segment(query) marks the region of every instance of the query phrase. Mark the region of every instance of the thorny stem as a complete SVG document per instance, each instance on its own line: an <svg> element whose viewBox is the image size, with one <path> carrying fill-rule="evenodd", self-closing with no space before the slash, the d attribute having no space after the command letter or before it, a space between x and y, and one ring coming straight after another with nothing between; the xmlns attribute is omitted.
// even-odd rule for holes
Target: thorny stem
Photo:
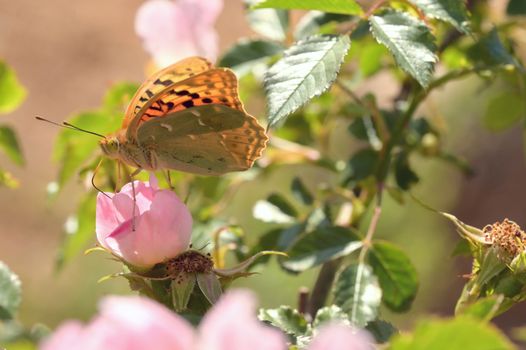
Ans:
<svg viewBox="0 0 526 350"><path fill-rule="evenodd" d="M376 230L377 225L381 214L381 210L383 189L383 184L379 182L378 186L377 197L376 206L375 204L374 212L369 225L367 233L365 237L362 241L363 243L358 260L361 265L365 262L366 255L371 245L372 239Z"/></svg>

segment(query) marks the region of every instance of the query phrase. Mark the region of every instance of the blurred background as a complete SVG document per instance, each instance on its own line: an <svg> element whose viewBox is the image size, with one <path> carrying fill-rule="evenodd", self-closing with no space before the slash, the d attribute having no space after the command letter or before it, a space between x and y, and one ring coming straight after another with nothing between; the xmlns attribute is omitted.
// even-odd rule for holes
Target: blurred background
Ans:
<svg viewBox="0 0 526 350"><path fill-rule="evenodd" d="M20 317L26 325L41 322L53 327L65 318L89 319L96 307L96 301L107 293L127 293L127 285L122 279L96 284L98 279L119 269L118 265L97 254L79 256L59 272L55 271L55 261L66 218L74 211L82 186L73 180L53 202L46 199L46 186L57 178L58 168L50 159L58 128L35 121L34 116L39 115L59 121L79 111L98 107L105 92L113 82L125 80L138 82L144 79L149 58L134 30L134 18L142 0L121 0L88 2L60 0L35 4L31 0L0 1L0 57L15 69L21 82L28 89L28 97L18 111L0 118L17 129L26 158L25 168L16 168L0 154L0 163L22 181L17 190L0 189L0 259L21 277L23 288L23 300ZM439 161L417 160L415 168L424 181L415 188L419 197L436 208L452 213L468 224L480 227L507 217L525 227L526 170L521 125L499 134L486 132L481 121L487 96L495 91L482 88L484 83L475 77L451 84L431 95L425 104L427 114L444 120L445 148L466 158L477 173L468 179L450 166ZM423 314L451 315L464 282L461 275L470 272L469 262L450 256L458 238L453 227L439 217L410 202L403 206L386 200L377 235L397 242L411 258L419 270L421 282L420 290L412 310L403 316L384 315L385 319L400 322L407 328ZM236 286L251 286L258 290L263 307L295 302L297 288L302 285L311 286L315 271L293 278L272 266L250 279L236 282ZM263 224L252 218L251 209L254 202L263 197L276 181L287 185L293 176L306 170L292 165L255 186L244 186L236 195L232 209L247 232L255 234L264 230ZM255 36L246 23L242 0L227 0L217 24L221 53L242 36ZM389 77L379 76L358 90L360 94L373 91L389 104L396 93L396 87ZM515 308L495 321L505 331L524 323L525 305ZM503 1L490 1L496 20L503 12ZM248 105L248 111L262 115L262 111Z"/></svg>

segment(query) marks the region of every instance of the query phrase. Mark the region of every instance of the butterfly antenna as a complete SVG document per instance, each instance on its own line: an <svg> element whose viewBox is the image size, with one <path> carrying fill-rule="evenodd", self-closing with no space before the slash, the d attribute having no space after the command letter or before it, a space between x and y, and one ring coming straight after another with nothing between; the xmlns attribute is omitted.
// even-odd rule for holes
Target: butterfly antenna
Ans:
<svg viewBox="0 0 526 350"><path fill-rule="evenodd" d="M91 131L80 128L69 123L65 121L61 124L75 130L76 130L90 134L106 139L106 138L104 135Z"/></svg>
<svg viewBox="0 0 526 350"><path fill-rule="evenodd" d="M39 116L35 116L35 119L46 122L67 129L79 131L97 136L105 139L106 138L104 135L91 131L80 128L69 123L64 121L63 123L58 123Z"/></svg>
<svg viewBox="0 0 526 350"><path fill-rule="evenodd" d="M95 169L93 174L91 178L91 183L94 188L100 193L111 199L111 197L99 188L95 183L95 178L98 171L102 163L103 159L102 157Z"/></svg>

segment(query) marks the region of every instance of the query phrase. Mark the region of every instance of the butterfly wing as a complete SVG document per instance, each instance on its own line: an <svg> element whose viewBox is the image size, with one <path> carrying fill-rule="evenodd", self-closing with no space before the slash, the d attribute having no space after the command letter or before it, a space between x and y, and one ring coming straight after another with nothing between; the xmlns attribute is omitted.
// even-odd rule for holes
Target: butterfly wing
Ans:
<svg viewBox="0 0 526 350"><path fill-rule="evenodd" d="M181 81L205 71L209 70L212 66L210 62L203 58L199 57L191 57L182 60L156 73L143 83L132 99L128 107L123 121L122 128L128 128L134 119L145 105L164 91Z"/></svg>
<svg viewBox="0 0 526 350"><path fill-rule="evenodd" d="M155 168L167 168L204 175L220 175L228 172L245 170L251 167L256 159L260 157L268 139L263 128L255 118L239 110L219 104L207 104L171 113L161 118L154 118L142 124L137 130L137 141L141 148L149 150Z"/></svg>
<svg viewBox="0 0 526 350"><path fill-rule="evenodd" d="M237 78L231 70L224 68L214 68L188 78L175 84L170 88L165 90L160 94L152 99L144 105L128 129L127 136L133 139L135 136L137 128L143 123L153 119L163 117L175 112L180 111L197 106L215 104L223 105L240 111L246 113L238 96L238 87Z"/></svg>

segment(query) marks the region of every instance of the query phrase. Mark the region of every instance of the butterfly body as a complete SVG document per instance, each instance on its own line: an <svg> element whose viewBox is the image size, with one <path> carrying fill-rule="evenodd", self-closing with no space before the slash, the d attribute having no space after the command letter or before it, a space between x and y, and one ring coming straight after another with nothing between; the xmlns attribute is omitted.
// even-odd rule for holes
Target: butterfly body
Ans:
<svg viewBox="0 0 526 350"><path fill-rule="evenodd" d="M178 62L156 74L141 86L129 105L121 130L101 141L101 147L104 153L129 165L147 170L172 169L203 175L220 175L228 172L245 170L251 167L256 159L260 157L268 139L263 128L254 117L247 114L238 98L236 77L230 70L222 68L213 68L209 62L202 58L194 57Z"/></svg>

